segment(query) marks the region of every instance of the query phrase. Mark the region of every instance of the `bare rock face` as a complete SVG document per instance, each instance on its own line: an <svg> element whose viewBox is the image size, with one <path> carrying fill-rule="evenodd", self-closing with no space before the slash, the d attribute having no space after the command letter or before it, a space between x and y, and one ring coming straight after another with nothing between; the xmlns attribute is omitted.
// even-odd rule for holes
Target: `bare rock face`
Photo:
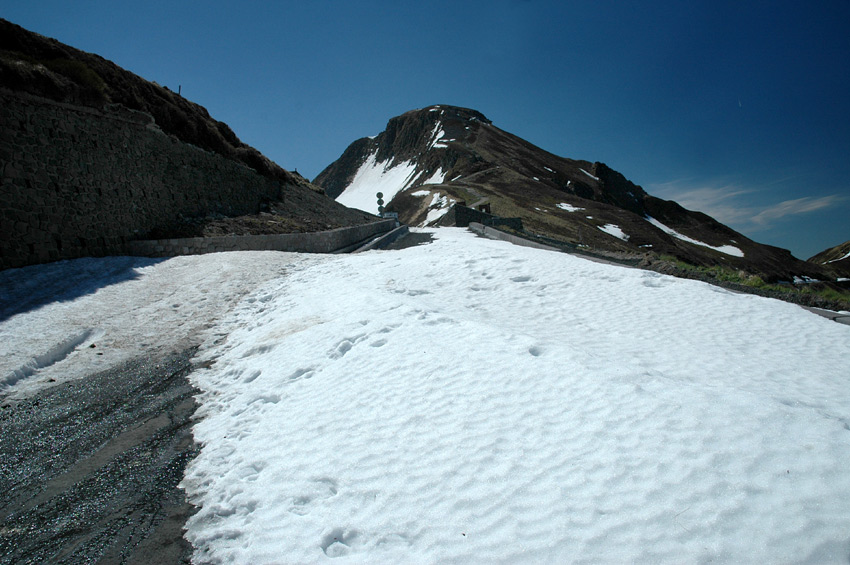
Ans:
<svg viewBox="0 0 850 565"><path fill-rule="evenodd" d="M675 202L656 198L604 163L575 160L554 155L493 125L483 114L471 109L442 105L437 105L406 113L390 119L385 130L373 138L362 138L352 143L339 158L312 181L341 202L351 201L356 190L366 194L375 186L381 185L388 210L397 212L401 220L413 225L436 225L449 219L448 209L459 202L472 207L488 205L494 215L521 218L526 232L596 251L681 260L696 266L721 266L772 281L804 276L815 278L828 276L820 266L794 258L789 251L757 243L702 213L686 210Z"/></svg>

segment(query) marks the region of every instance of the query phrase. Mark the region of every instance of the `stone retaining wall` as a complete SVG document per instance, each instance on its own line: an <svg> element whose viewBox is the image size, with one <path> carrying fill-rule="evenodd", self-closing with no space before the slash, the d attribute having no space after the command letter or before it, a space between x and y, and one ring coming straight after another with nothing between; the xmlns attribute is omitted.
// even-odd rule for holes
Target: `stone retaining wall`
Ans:
<svg viewBox="0 0 850 565"><path fill-rule="evenodd" d="M265 250L314 253L331 253L343 250L354 245L391 230L397 226L395 220L385 220L358 226L340 228L321 232L267 235L229 236L133 241L128 244L129 254L153 257L162 257L230 251Z"/></svg>
<svg viewBox="0 0 850 565"><path fill-rule="evenodd" d="M278 181L261 176L247 166L180 141L160 131L150 115L117 106L102 110L65 104L0 88L0 269L79 257L126 253L128 241L142 237L155 228L166 229L181 216L194 217L215 213L235 215L256 213L264 202L280 200L285 189Z"/></svg>
<svg viewBox="0 0 850 565"><path fill-rule="evenodd" d="M523 227L521 218L504 218L465 206L455 204L444 217L444 220L440 222L440 225L454 225L458 227L468 227L470 223L475 222L487 226L502 226L521 231Z"/></svg>

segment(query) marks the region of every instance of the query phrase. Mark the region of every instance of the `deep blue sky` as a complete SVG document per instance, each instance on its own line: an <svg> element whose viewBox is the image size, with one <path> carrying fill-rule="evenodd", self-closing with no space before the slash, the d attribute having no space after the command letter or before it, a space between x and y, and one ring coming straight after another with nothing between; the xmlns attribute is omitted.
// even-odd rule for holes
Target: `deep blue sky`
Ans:
<svg viewBox="0 0 850 565"><path fill-rule="evenodd" d="M705 212L758 241L787 248L802 259L850 238L850 0L749 2L714 0L701 2L385 1L124 1L0 0L0 17L83 50L96 53L145 78L181 91L277 163L312 179L355 139L382 131L389 118L415 108L442 103L476 108L500 127L560 156L605 162L651 193Z"/></svg>

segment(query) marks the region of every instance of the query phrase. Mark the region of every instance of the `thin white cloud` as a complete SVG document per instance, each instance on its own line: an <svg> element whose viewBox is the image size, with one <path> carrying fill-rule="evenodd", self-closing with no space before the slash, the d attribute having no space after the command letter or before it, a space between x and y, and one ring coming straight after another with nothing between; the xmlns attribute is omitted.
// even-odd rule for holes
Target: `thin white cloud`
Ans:
<svg viewBox="0 0 850 565"><path fill-rule="evenodd" d="M686 182L680 181L675 181L662 184L651 185L649 192L658 197L675 201L687 209L706 213L724 224L735 224L747 221L754 215L754 211L749 207L744 205L742 196L753 193L755 191L732 185L726 185L714 187L708 186L695 187Z"/></svg>
<svg viewBox="0 0 850 565"><path fill-rule="evenodd" d="M831 195L819 198L805 197L797 199L783 201L760 212L753 217L752 221L757 224L762 225L768 224L773 221L789 215L802 214L830 207L842 199L836 195Z"/></svg>
<svg viewBox="0 0 850 565"><path fill-rule="evenodd" d="M831 195L820 197L804 197L761 206L754 202L753 196L761 191L732 184L708 185L696 185L684 180L660 184L650 185L649 193L659 197L676 201L685 208L705 213L719 221L741 231L755 232L771 228L779 220L788 216L808 213L838 205L844 198L838 195Z"/></svg>

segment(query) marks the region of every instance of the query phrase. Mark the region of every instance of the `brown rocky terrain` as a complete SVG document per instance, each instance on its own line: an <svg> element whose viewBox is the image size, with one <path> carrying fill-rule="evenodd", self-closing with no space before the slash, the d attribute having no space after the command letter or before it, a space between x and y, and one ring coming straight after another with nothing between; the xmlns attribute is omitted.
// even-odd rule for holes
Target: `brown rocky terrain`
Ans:
<svg viewBox="0 0 850 565"><path fill-rule="evenodd" d="M497 127L481 113L470 109L441 105L408 112L389 120L386 129L374 138L363 138L352 143L340 157L313 180L331 196L340 197L367 161L379 163L388 171L399 166L415 166L415 171L387 205L387 211L397 211L401 220L415 226L425 224L452 201L473 206L487 204L496 216L521 218L526 235L549 238L585 250L659 260L681 261L694 267L727 269L769 282L793 281L796 276L828 280L829 272L820 266L794 258L789 251L756 242L700 212L687 210L675 202L654 197L605 164L559 157Z"/></svg>
<svg viewBox="0 0 850 565"><path fill-rule="evenodd" d="M844 278L850 278L850 240L843 243L825 250L808 259L809 262L822 266L834 272L837 277Z"/></svg>

